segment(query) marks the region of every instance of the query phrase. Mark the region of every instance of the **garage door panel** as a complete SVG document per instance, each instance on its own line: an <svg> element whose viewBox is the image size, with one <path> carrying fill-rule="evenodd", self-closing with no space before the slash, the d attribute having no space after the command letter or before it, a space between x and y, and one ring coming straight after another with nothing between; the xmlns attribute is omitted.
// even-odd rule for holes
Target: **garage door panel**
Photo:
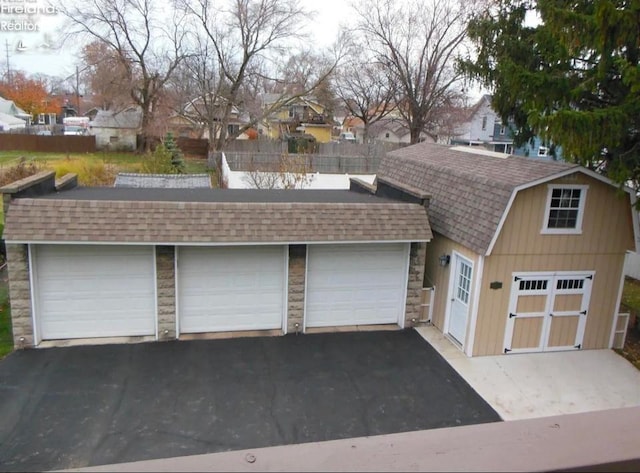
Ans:
<svg viewBox="0 0 640 473"><path fill-rule="evenodd" d="M305 321L306 327L317 327L398 323L404 304L404 297L407 281L407 262L408 254L405 244L370 244L366 245L317 245L308 247L307 287Z"/></svg>
<svg viewBox="0 0 640 473"><path fill-rule="evenodd" d="M281 328L284 308L285 266L285 249L281 246L259 247L242 246L244 247L199 247L183 248L179 249L178 273L180 328L181 333L197 333L236 330L253 330L274 329Z"/></svg>
<svg viewBox="0 0 640 473"><path fill-rule="evenodd" d="M548 345L550 347L570 347L576 345L576 337L580 320L580 315L575 316L554 316L551 321Z"/></svg>
<svg viewBox="0 0 640 473"><path fill-rule="evenodd" d="M155 335L155 285L153 266L153 247L99 246L63 246L45 245L35 248L36 312L42 339L59 339Z"/></svg>
<svg viewBox="0 0 640 473"><path fill-rule="evenodd" d="M540 346L544 317L528 317L530 318L515 319L514 324L513 343L512 348L517 349L536 348Z"/></svg>

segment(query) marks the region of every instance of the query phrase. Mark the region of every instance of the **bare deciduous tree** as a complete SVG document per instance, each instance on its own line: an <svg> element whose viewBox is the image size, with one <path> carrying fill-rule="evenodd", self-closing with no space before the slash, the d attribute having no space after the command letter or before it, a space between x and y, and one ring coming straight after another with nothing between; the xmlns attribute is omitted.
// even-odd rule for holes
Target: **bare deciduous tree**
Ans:
<svg viewBox="0 0 640 473"><path fill-rule="evenodd" d="M81 51L82 79L91 94L93 105L104 110L119 110L131 103L130 82L128 76L128 69L123 63L123 58L103 42L95 40L88 44Z"/></svg>
<svg viewBox="0 0 640 473"><path fill-rule="evenodd" d="M243 86L250 75L254 74L271 51L285 46L284 42L297 37L299 24L306 19L306 12L293 0L234 0L227 3L228 8L221 8L219 4L211 0L184 0L181 5L194 20L201 33L201 45L205 42L211 49L215 62L211 69L220 73L211 75L219 81L214 89L223 92L217 97L212 97L213 101L219 103L220 126L218 136L211 136L215 149L223 149L228 137L227 126L234 106L239 106ZM211 88L202 94L211 93ZM220 102L220 95L226 100Z"/></svg>
<svg viewBox="0 0 640 473"><path fill-rule="evenodd" d="M313 71L302 71L303 81L297 71L281 67L290 62L303 38L300 32L308 16L295 0L228 0L223 6L210 0L181 0L181 6L191 17L197 29L199 49L208 53L200 56L196 65L201 73L199 88L200 101L208 100L208 105L203 108L202 118L212 130L210 137L213 149L222 150L229 142L266 117L300 97L313 91L333 70L337 60L317 62ZM243 125L229 132L228 126L235 108L245 111L249 114L249 120ZM266 109L260 99L261 94L274 91L279 94L279 99L270 102Z"/></svg>
<svg viewBox="0 0 640 473"><path fill-rule="evenodd" d="M466 36L466 24L469 12L469 3L462 0L415 0L410 3L391 0L364 0L355 7L359 17L358 28L373 57L384 69L396 87L396 102L397 110L409 129L412 144L418 142L422 132L428 132L438 127L438 111L452 106L463 99L459 84L464 77L455 67L455 59Z"/></svg>
<svg viewBox="0 0 640 473"><path fill-rule="evenodd" d="M160 4L151 0L91 0L81 3L59 2L57 8L69 21L68 34L87 36L104 44L119 60L125 72L131 99L142 109L142 132L145 139L149 132L148 127L152 123L156 105L167 82L178 65L184 57L183 46L185 35L183 15L166 3ZM148 146L148 140L143 139L143 146Z"/></svg>
<svg viewBox="0 0 640 473"><path fill-rule="evenodd" d="M355 51L355 47L351 47L353 52L350 56L350 60L337 69L333 82L337 95L344 104L350 115L361 120L364 126L363 137L363 142L368 143L369 127L389 114L393 109L395 104L396 90L395 83L391 79L384 65Z"/></svg>

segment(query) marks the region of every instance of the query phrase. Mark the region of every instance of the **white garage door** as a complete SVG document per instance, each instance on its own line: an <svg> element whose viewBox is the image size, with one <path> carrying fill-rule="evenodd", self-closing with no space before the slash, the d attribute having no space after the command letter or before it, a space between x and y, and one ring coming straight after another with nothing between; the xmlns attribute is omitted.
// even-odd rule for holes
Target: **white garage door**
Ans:
<svg viewBox="0 0 640 473"><path fill-rule="evenodd" d="M398 323L404 310L405 294L407 284L408 244L377 244L357 245L309 245L308 250L307 277L307 288L305 322L306 327L315 327Z"/></svg>
<svg viewBox="0 0 640 473"><path fill-rule="evenodd" d="M34 283L36 287L36 315L41 339L59 339L155 335L155 289L153 248L134 246L78 245L40 245L35 247L34 270Z"/></svg>
<svg viewBox="0 0 640 473"><path fill-rule="evenodd" d="M178 295L179 327L180 333L194 333L224 331L277 329L282 327L285 304L285 247L279 246L253 247L194 247L180 248L178 252Z"/></svg>

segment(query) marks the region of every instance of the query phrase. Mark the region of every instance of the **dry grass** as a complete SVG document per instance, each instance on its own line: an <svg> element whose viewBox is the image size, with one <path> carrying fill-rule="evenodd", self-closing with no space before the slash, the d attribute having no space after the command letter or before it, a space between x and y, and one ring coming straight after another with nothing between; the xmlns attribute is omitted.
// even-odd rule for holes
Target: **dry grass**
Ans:
<svg viewBox="0 0 640 473"><path fill-rule="evenodd" d="M27 158L23 157L15 165L3 168L0 171L0 187L35 174L45 169L45 166L31 160L27 161Z"/></svg>
<svg viewBox="0 0 640 473"><path fill-rule="evenodd" d="M56 171L56 177L59 178L69 173L73 173L78 175L78 183L82 186L113 186L118 170L117 166L110 163L106 163L102 160L83 158L66 158L66 159L55 161L48 164Z"/></svg>

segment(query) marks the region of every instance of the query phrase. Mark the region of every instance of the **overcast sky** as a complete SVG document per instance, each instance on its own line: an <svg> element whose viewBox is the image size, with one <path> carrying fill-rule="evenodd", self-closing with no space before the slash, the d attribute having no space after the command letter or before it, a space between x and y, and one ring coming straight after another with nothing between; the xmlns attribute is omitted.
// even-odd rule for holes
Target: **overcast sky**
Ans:
<svg viewBox="0 0 640 473"><path fill-rule="evenodd" d="M14 0L10 2L0 0L0 69L5 73L7 66L7 55L12 70L23 70L30 74L40 73L63 78L73 78L78 60L78 42L68 41L61 45L61 34L64 18L61 14L49 13L44 9L47 5L47 0ZM334 42L340 26L352 23L354 14L349 0L298 0L301 6L313 13L307 29L312 36L312 44L319 48L328 47ZM6 8L26 5L39 8L38 14L26 16L7 11ZM23 31L7 31L11 22ZM479 96L481 92L473 89L470 95ZM39 31L24 31L35 26Z"/></svg>
<svg viewBox="0 0 640 473"><path fill-rule="evenodd" d="M46 0L24 0L15 1L11 4L0 0L0 62L0 66L5 72L7 65L7 48L11 70L20 69L32 74L37 73L66 77L74 74L77 58L77 44L69 42L61 46L60 30L64 20L61 14L49 14L41 10L47 6ZM308 10L316 12L309 26L310 33L314 36L313 44L321 47L330 45L335 36L341 23L350 16L350 9L346 0L299 0L300 4ZM40 10L38 14L25 16L6 10L9 6L37 6ZM27 31L35 26L39 31ZM17 27L23 31L8 31Z"/></svg>

